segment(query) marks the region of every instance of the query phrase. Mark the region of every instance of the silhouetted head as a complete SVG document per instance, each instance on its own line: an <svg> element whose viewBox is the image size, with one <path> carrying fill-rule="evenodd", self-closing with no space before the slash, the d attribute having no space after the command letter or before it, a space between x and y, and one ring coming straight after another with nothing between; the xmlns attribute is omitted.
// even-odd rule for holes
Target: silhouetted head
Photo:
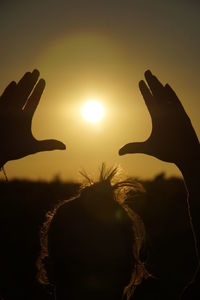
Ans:
<svg viewBox="0 0 200 300"><path fill-rule="evenodd" d="M87 299L114 299L112 300L122 299L124 294L127 300L133 292L135 288L147 274L144 265L140 260L140 252L144 238L144 231L143 224L140 219L127 205L127 200L130 200L138 190L135 183L130 180L112 183L118 170L114 169L106 173L103 166L99 181L94 183L90 181L89 185L82 188L79 196L75 198L65 201L61 204L50 214L42 230L41 239L42 250L38 263L40 271L40 281L43 283L51 282L55 287L56 295L56 299L78 299L82 298Z"/></svg>

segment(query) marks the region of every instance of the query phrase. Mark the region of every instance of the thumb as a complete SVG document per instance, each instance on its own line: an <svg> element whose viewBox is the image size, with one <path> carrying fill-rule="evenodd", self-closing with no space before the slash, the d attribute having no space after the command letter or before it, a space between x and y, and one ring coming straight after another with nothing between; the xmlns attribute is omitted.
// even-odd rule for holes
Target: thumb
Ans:
<svg viewBox="0 0 200 300"><path fill-rule="evenodd" d="M35 144L35 152L47 151L58 150L65 150L66 148L65 144L64 144L61 142L57 140L50 139L48 140L37 141Z"/></svg>
<svg viewBox="0 0 200 300"><path fill-rule="evenodd" d="M137 142L133 143L129 143L123 146L119 151L119 155L123 155L133 153L141 153L146 154L148 153L147 148L148 150L147 143L148 142Z"/></svg>

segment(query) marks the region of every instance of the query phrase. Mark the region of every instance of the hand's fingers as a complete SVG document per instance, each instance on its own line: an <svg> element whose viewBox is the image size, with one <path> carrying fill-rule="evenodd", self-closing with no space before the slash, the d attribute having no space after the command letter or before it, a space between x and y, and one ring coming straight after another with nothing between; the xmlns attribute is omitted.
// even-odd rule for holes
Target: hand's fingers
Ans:
<svg viewBox="0 0 200 300"><path fill-rule="evenodd" d="M42 78L37 84L34 89L25 106L24 111L25 112L30 115L31 119L38 105L42 94L45 88L45 82Z"/></svg>
<svg viewBox="0 0 200 300"><path fill-rule="evenodd" d="M158 99L162 101L163 100L164 92L164 88L160 81L152 74L150 70L147 70L145 73L145 78L148 84L153 95Z"/></svg>
<svg viewBox="0 0 200 300"><path fill-rule="evenodd" d="M51 140L47 140L37 141L34 143L33 150L34 153L45 151L60 150L65 150L66 148L65 144L57 140L49 139Z"/></svg>
<svg viewBox="0 0 200 300"><path fill-rule="evenodd" d="M148 152L148 146L147 142L137 142L135 143L130 143L123 146L119 151L119 155L122 155L134 153L139 153L148 154L149 150Z"/></svg>
<svg viewBox="0 0 200 300"><path fill-rule="evenodd" d="M173 104L177 104L179 106L183 109L184 109L179 99L174 91L169 84L166 84L165 87L166 92L168 96L168 101L169 101Z"/></svg>
<svg viewBox="0 0 200 300"><path fill-rule="evenodd" d="M38 70L34 70L32 73L28 72L24 75L17 85L17 89L15 97L17 98L15 100L14 98L14 103L15 107L17 107L21 109L25 104L27 100L27 99L36 83L39 77L39 72Z"/></svg>
<svg viewBox="0 0 200 300"><path fill-rule="evenodd" d="M16 83L15 81L12 81L6 88L3 93L1 97L1 102L3 102L10 99L11 96L12 98L17 84Z"/></svg>
<svg viewBox="0 0 200 300"><path fill-rule="evenodd" d="M152 95L149 89L144 81L140 81L139 84L139 88L142 95L144 99L146 105L151 115L153 114L154 102L153 96Z"/></svg>

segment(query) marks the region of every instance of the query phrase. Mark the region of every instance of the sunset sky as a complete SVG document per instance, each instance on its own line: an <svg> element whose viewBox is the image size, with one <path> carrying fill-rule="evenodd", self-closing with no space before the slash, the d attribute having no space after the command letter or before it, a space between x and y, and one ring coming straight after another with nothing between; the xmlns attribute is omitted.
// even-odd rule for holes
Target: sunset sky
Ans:
<svg viewBox="0 0 200 300"><path fill-rule="evenodd" d="M142 141L149 137L151 130L151 121L138 87L138 81L144 78L144 71L149 69L160 78L163 83L170 83L178 95L191 119L199 138L200 136L200 19L200 2L196 0L153 0L125 0L117 1L73 0L69 1L63 0L8 1L0 0L0 38L1 42L0 53L0 87L1 93L10 81L14 80L18 81L23 74L36 68L40 71L41 77L46 80L46 87L33 121L33 134L38 139L55 138L64 142L67 147L66 151L45 152L7 163L5 167L9 179L14 177L38 179L50 179L58 174L65 180L80 180L79 171L84 169L93 176L104 161L108 166L120 165L126 174L140 178L149 178L163 171L169 176L180 174L175 166L141 154L118 157L118 149L124 144L133 141ZM81 117L81 106L89 99L96 99L102 102L105 108L105 117L97 124L88 123Z"/></svg>

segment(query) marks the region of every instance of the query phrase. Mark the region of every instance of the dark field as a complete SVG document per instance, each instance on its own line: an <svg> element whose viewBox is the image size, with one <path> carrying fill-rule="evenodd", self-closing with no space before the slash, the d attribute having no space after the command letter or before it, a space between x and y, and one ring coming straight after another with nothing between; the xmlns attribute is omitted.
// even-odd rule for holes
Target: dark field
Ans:
<svg viewBox="0 0 200 300"><path fill-rule="evenodd" d="M59 201L75 195L79 188L79 184L61 182L59 179L49 183L43 182L20 181L16 180L8 182L0 182L1 199L0 204L0 230L1 236L0 259L0 292L6 299L51 299L40 286L35 279L37 271L35 264L40 248L39 241L39 230L45 218L46 212L53 207ZM167 296L168 291L166 288L169 277L171 281L171 288L182 289L182 284L191 279L196 264L192 236L188 219L185 188L182 180L177 178L166 179L162 173L151 181L143 181L142 183L146 191L143 195L136 197L133 206L135 210L142 218L145 224L147 233L147 254L146 261L147 267L155 277L152 283L147 282L140 287L136 293L135 299L157 299L155 296L155 289L164 289L165 293L164 299L173 299L173 297ZM150 295L154 292L154 296Z"/></svg>

